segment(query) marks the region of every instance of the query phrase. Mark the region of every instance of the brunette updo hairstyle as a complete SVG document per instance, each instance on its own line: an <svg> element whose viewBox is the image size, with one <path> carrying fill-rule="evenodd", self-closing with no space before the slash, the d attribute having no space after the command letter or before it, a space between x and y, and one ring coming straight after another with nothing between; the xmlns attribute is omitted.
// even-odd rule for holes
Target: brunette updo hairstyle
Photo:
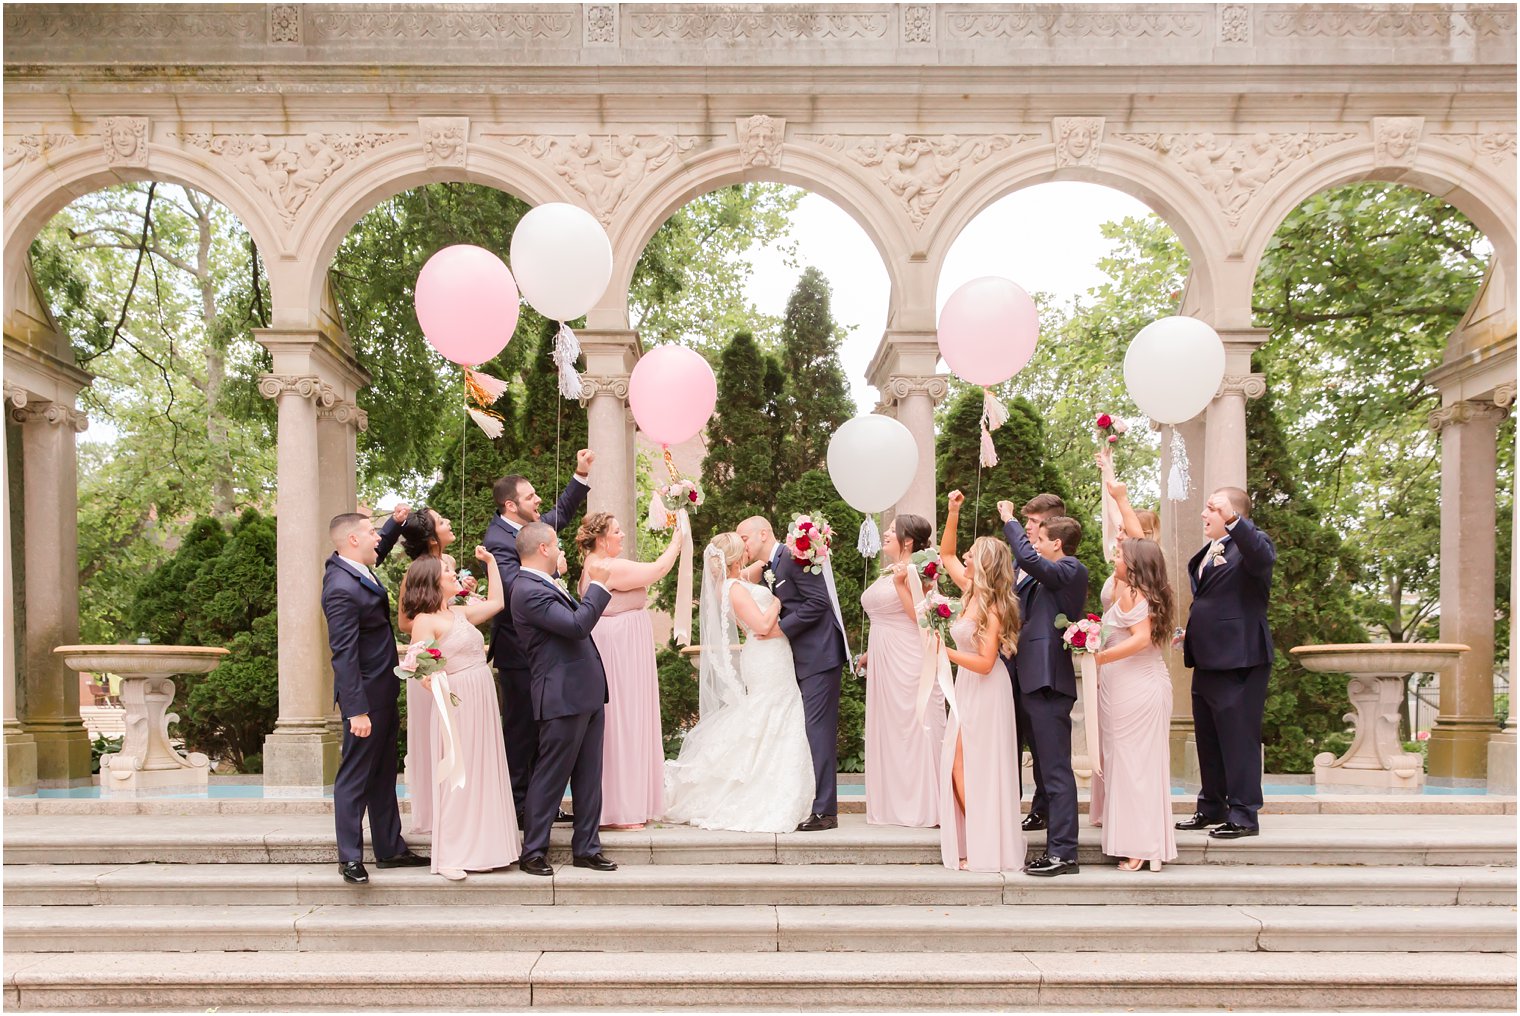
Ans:
<svg viewBox="0 0 1520 1016"><path fill-rule="evenodd" d="M612 512L600 511L586 515L575 536L575 543L584 556L594 552L596 540L609 532L615 517Z"/></svg>
<svg viewBox="0 0 1520 1016"><path fill-rule="evenodd" d="M443 564L440 557L425 555L414 560L405 573L402 585L401 611L407 616L412 618L437 612L442 609L444 599L441 587Z"/></svg>
<svg viewBox="0 0 1520 1016"><path fill-rule="evenodd" d="M400 527L399 536L404 551L408 557L415 561L426 556L431 556L441 552L433 517L433 510L424 506L410 513Z"/></svg>
<svg viewBox="0 0 1520 1016"><path fill-rule="evenodd" d="M893 530L900 545L911 540L913 552L923 551L930 546L933 534L933 526L927 519L917 514L905 513L896 515L893 521Z"/></svg>

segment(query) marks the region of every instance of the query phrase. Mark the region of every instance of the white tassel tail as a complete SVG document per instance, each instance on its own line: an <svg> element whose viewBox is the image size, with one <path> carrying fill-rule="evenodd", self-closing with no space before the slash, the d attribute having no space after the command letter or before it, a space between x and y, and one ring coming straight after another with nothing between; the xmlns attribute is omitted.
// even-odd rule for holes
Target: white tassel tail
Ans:
<svg viewBox="0 0 1520 1016"><path fill-rule="evenodd" d="M576 401L580 399L582 392L582 380L574 365L581 353L581 347L577 338L569 327L562 324L556 336L553 358L558 370L560 391L563 397L569 400Z"/></svg>
<svg viewBox="0 0 1520 1016"><path fill-rule="evenodd" d="M864 558L876 557L882 550L881 536L873 515L867 514L862 521L857 542L857 550Z"/></svg>
<svg viewBox="0 0 1520 1016"><path fill-rule="evenodd" d="M504 423L500 417L472 408L467 408L469 416L490 439L497 439L504 433Z"/></svg>

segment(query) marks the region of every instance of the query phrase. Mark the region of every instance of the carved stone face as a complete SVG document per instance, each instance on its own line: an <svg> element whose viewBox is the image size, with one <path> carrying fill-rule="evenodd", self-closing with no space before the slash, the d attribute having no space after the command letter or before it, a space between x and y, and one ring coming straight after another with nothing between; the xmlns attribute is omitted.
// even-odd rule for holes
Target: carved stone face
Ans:
<svg viewBox="0 0 1520 1016"><path fill-rule="evenodd" d="M109 139L113 150L119 157L126 158L130 157L136 153L138 145L138 137L133 125L125 121L118 121L112 124L109 133Z"/></svg>
<svg viewBox="0 0 1520 1016"><path fill-rule="evenodd" d="M442 160L449 160L460 147L463 141L462 134L457 128L449 128L436 132L431 139L431 143L437 157Z"/></svg>
<svg viewBox="0 0 1520 1016"><path fill-rule="evenodd" d="M1069 127L1066 139L1067 154L1075 159L1081 159L1090 151L1092 144L1092 129L1090 125L1080 124Z"/></svg>
<svg viewBox="0 0 1520 1016"><path fill-rule="evenodd" d="M1259 155L1264 155L1269 151L1272 145L1271 139L1269 135L1263 132L1259 132L1252 137L1250 144L1253 151Z"/></svg>
<svg viewBox="0 0 1520 1016"><path fill-rule="evenodd" d="M1417 136L1416 130L1409 126L1401 126L1387 129L1384 139L1385 150L1390 157L1397 159L1404 158L1414 146Z"/></svg>
<svg viewBox="0 0 1520 1016"><path fill-rule="evenodd" d="M323 143L321 135L317 134L307 134L304 139L304 144L306 149L309 153L314 155L320 152L323 147Z"/></svg>
<svg viewBox="0 0 1520 1016"><path fill-rule="evenodd" d="M585 134L579 134L574 137L570 143L570 148L573 153L583 158L588 157L592 151L592 142L589 136Z"/></svg>

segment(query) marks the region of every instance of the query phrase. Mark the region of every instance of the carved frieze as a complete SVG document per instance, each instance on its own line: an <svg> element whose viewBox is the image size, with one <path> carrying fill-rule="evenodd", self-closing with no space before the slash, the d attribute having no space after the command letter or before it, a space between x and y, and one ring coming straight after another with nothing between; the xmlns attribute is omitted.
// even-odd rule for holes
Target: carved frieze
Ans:
<svg viewBox="0 0 1520 1016"><path fill-rule="evenodd" d="M1213 196L1231 226L1238 225L1243 211L1267 183L1291 164L1326 146L1355 139L1356 133L1260 132L1249 135L1217 135L1211 132L1182 134L1156 133L1124 133L1114 135L1116 139L1149 149L1177 164Z"/></svg>
<svg viewBox="0 0 1520 1016"><path fill-rule="evenodd" d="M1092 165L1097 164L1105 121L1104 117L1057 117L1053 119L1052 134L1056 145L1055 156L1057 168Z"/></svg>
<svg viewBox="0 0 1520 1016"><path fill-rule="evenodd" d="M779 167L782 159L785 119L758 114L735 122L740 146L740 161L743 168Z"/></svg>
<svg viewBox="0 0 1520 1016"><path fill-rule="evenodd" d="M269 4L268 21L268 39L271 44L280 45L300 45L302 41L302 4Z"/></svg>
<svg viewBox="0 0 1520 1016"><path fill-rule="evenodd" d="M1444 39L1463 35L1489 37L1513 34L1515 27L1514 7L1470 5L1466 11L1441 9L1435 5L1418 9L1367 9L1359 5L1304 5L1265 11L1263 17L1266 34L1273 37L1317 37L1395 39Z"/></svg>
<svg viewBox="0 0 1520 1016"><path fill-rule="evenodd" d="M465 167L466 161L469 127L469 117L420 117L419 128L423 146L425 164L429 167L446 166Z"/></svg>
<svg viewBox="0 0 1520 1016"><path fill-rule="evenodd" d="M310 41L439 40L463 42L525 41L538 42L572 41L577 25L576 15L566 12L537 12L505 6L491 11L404 9L379 5L356 6L345 9L327 8L309 13L305 28Z"/></svg>
<svg viewBox="0 0 1520 1016"><path fill-rule="evenodd" d="M914 225L921 228L942 196L952 187L963 171L983 161L993 154L1036 139L1035 134L962 136L948 134L933 138L917 135L893 134L886 137L849 137L838 135L808 135L803 138L842 153L861 165L873 171L905 208Z"/></svg>
<svg viewBox="0 0 1520 1016"><path fill-rule="evenodd" d="M536 158L545 160L573 191L581 195L590 209L605 224L610 223L618 209L646 178L679 154L689 151L704 139L694 136L639 134L598 135L580 134L571 136L486 134L507 144L525 149Z"/></svg>
<svg viewBox="0 0 1520 1016"><path fill-rule="evenodd" d="M909 45L933 45L934 13L932 6L924 4L911 4L903 7L902 22L903 43Z"/></svg>
<svg viewBox="0 0 1520 1016"><path fill-rule="evenodd" d="M115 116L102 118L99 125L99 132L108 166L146 167L148 160L148 119L143 117Z"/></svg>
<svg viewBox="0 0 1520 1016"><path fill-rule="evenodd" d="M1485 158L1492 163L1497 165L1508 159L1514 159L1516 155L1516 134L1512 132L1487 132L1472 134L1434 134L1433 138L1469 151L1476 157Z"/></svg>
<svg viewBox="0 0 1520 1016"><path fill-rule="evenodd" d="M618 45L617 12L615 4L585 4L583 8L583 44L589 46L614 46Z"/></svg>
<svg viewBox="0 0 1520 1016"><path fill-rule="evenodd" d="M1046 38L1070 40L1196 37L1202 34L1206 23L1205 8L1199 7L1197 11L1171 11L1164 13L1127 13L1121 8L1053 13L1034 13L1022 7L1016 9L985 9L974 12L945 11L943 29L949 38L961 40Z"/></svg>
<svg viewBox="0 0 1520 1016"><path fill-rule="evenodd" d="M70 147L80 140L72 134L48 132L35 134L26 134L9 137L5 140L3 152L3 167L7 170L33 160L41 159L58 149Z"/></svg>
<svg viewBox="0 0 1520 1016"><path fill-rule="evenodd" d="M1223 4L1218 7L1217 18L1217 39L1220 44L1229 45L1248 45L1251 41L1251 11L1247 4Z"/></svg>
<svg viewBox="0 0 1520 1016"><path fill-rule="evenodd" d="M1374 149L1376 164L1380 166L1403 166L1412 165L1416 157L1424 121L1422 116L1399 116L1395 117L1375 117L1373 123Z"/></svg>
<svg viewBox="0 0 1520 1016"><path fill-rule="evenodd" d="M227 160L262 197L270 201L286 225L291 225L300 209L342 166L366 153L407 138L403 133L308 133L301 137L258 134L211 134L204 131L177 135L181 140Z"/></svg>
<svg viewBox="0 0 1520 1016"><path fill-rule="evenodd" d="M692 5L690 9L677 11L665 10L648 11L638 6L628 8L627 32L633 39L647 41L711 41L730 42L764 40L792 41L811 40L881 40L886 37L891 18L883 7L845 6L830 8L813 8L808 11L741 9Z"/></svg>
<svg viewBox="0 0 1520 1016"><path fill-rule="evenodd" d="M197 9L189 13L179 13L167 5L142 5L134 9L100 10L86 4L67 5L50 5L53 9L27 9L19 5L6 6L4 21L5 35L12 40L38 40L86 38L144 40L180 39L201 40L222 39L243 41L260 35L262 16L249 10L247 6Z"/></svg>

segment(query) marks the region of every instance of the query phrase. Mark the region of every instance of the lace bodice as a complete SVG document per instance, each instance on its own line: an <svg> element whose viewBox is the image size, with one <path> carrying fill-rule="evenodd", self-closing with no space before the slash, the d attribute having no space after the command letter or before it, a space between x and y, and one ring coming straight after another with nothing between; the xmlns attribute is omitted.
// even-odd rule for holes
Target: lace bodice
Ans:
<svg viewBox="0 0 1520 1016"><path fill-rule="evenodd" d="M747 589L759 610L763 613L769 610L775 598L774 592L763 585L730 578L726 582L724 588L725 608L734 618L747 641L754 636L753 630L739 618L732 604L732 586L737 583Z"/></svg>
<svg viewBox="0 0 1520 1016"><path fill-rule="evenodd" d="M976 652L976 620L963 617L951 625L950 632L957 649L967 652Z"/></svg>

